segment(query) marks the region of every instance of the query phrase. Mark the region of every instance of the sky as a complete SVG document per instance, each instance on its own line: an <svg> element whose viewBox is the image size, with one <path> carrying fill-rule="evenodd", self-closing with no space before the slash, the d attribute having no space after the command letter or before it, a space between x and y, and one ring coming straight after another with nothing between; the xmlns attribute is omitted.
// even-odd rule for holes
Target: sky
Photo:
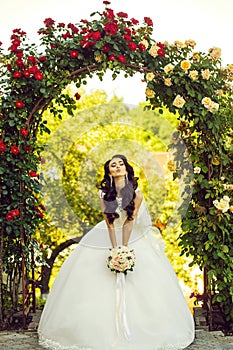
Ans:
<svg viewBox="0 0 233 350"><path fill-rule="evenodd" d="M233 11L233 0L145 0L141 1L129 0L112 0L110 7L116 12L122 11L129 13L129 19L133 17L141 21L146 16L152 18L154 26L153 38L157 41L167 41L171 44L175 40L184 41L191 38L197 42L196 50L206 51L213 46L222 48L222 56L223 64L233 63L233 47L232 43L233 25L232 17ZM37 30L43 26L43 22L45 18L50 17L59 22L72 23L78 23L81 19L88 18L91 12L98 11L102 11L104 7L102 0L5 0L1 3L0 18L0 40L5 48L9 47L11 33L14 28L20 28L27 32L30 41L35 41L37 37ZM144 93L145 87L141 81L141 75L136 73L135 77L125 79L121 76L113 82L110 74L106 74L103 82L99 82L97 78L88 83L86 90L102 89L107 91L109 95L116 93L120 97L124 98L125 103L134 104L145 100Z"/></svg>

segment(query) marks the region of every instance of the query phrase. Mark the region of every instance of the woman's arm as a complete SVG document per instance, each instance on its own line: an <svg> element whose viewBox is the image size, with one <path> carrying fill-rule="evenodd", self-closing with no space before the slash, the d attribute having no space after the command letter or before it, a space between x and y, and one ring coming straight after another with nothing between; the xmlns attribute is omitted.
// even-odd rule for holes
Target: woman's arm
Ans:
<svg viewBox="0 0 233 350"><path fill-rule="evenodd" d="M135 206L135 208L133 214L133 220L130 220L126 219L123 225L122 234L122 245L127 246L133 228L134 220L136 217L142 201L143 197L142 193L140 191L136 191L136 196L134 200Z"/></svg>
<svg viewBox="0 0 233 350"><path fill-rule="evenodd" d="M115 232L114 223L112 224L109 223L107 216L104 212L105 210L105 206L104 201L102 197L100 197L100 204L103 215L104 218L107 225L110 239L111 243L113 248L117 247L117 244Z"/></svg>

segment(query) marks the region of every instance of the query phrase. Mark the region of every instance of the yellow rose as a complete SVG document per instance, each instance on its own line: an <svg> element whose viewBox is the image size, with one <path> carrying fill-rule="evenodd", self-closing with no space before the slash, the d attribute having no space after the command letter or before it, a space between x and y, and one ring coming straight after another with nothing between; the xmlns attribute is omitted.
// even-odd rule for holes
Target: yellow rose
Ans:
<svg viewBox="0 0 233 350"><path fill-rule="evenodd" d="M179 48L184 48L185 46L185 44L177 40L173 43Z"/></svg>
<svg viewBox="0 0 233 350"><path fill-rule="evenodd" d="M172 85L172 81L171 78L165 78L164 80L164 84L169 87L170 86Z"/></svg>
<svg viewBox="0 0 233 350"><path fill-rule="evenodd" d="M213 203L216 208L224 213L227 212L230 207L229 205L229 201L228 201L223 198L220 201L216 200L213 201Z"/></svg>
<svg viewBox="0 0 233 350"><path fill-rule="evenodd" d="M210 48L208 52L209 52L210 57L215 61L219 59L221 56L221 49L216 47L212 47L214 48Z"/></svg>
<svg viewBox="0 0 233 350"><path fill-rule="evenodd" d="M210 78L211 74L209 70L210 69L204 69L206 70L202 70L201 73L203 79L208 80Z"/></svg>
<svg viewBox="0 0 233 350"><path fill-rule="evenodd" d="M211 100L210 98L206 97L205 97L201 100L203 101L201 101L205 108L209 108L209 106L210 106L212 101Z"/></svg>
<svg viewBox="0 0 233 350"><path fill-rule="evenodd" d="M189 72L189 77L194 81L198 80L198 71L194 70L193 70Z"/></svg>
<svg viewBox="0 0 233 350"><path fill-rule="evenodd" d="M152 90L148 88L147 87L145 93L147 97L151 99L152 98L154 98L155 94L156 93Z"/></svg>
<svg viewBox="0 0 233 350"><path fill-rule="evenodd" d="M223 199L222 198L218 204L218 207L217 208L223 212L223 213L228 211L229 207L229 202L228 202Z"/></svg>
<svg viewBox="0 0 233 350"><path fill-rule="evenodd" d="M185 43L186 46L191 46L189 47L194 48L196 46L196 42L194 40L190 39L188 40L186 40Z"/></svg>
<svg viewBox="0 0 233 350"><path fill-rule="evenodd" d="M173 105L178 108L182 108L184 105L186 101L185 100L182 96L178 95L177 95L173 102Z"/></svg>
<svg viewBox="0 0 233 350"><path fill-rule="evenodd" d="M181 66L182 70L186 71L191 67L191 63L187 60L185 60L181 62Z"/></svg>
<svg viewBox="0 0 233 350"><path fill-rule="evenodd" d="M200 55L198 53L194 53L193 56L193 61L196 62L200 60Z"/></svg>
<svg viewBox="0 0 233 350"><path fill-rule="evenodd" d="M171 64L167 64L164 68L164 72L167 74L174 69L174 66Z"/></svg>
<svg viewBox="0 0 233 350"><path fill-rule="evenodd" d="M208 109L212 112L214 112L218 111L219 107L219 104L213 101L211 101L211 103Z"/></svg>
<svg viewBox="0 0 233 350"><path fill-rule="evenodd" d="M151 72L150 72L146 74L146 80L148 81L152 81L154 79L155 75Z"/></svg>
<svg viewBox="0 0 233 350"><path fill-rule="evenodd" d="M228 72L231 73L233 73L233 64L227 64L227 68L226 66Z"/></svg>
<svg viewBox="0 0 233 350"><path fill-rule="evenodd" d="M152 45L149 51L149 54L153 57L157 57L158 56L158 52L157 54L159 47L155 44L153 45Z"/></svg>

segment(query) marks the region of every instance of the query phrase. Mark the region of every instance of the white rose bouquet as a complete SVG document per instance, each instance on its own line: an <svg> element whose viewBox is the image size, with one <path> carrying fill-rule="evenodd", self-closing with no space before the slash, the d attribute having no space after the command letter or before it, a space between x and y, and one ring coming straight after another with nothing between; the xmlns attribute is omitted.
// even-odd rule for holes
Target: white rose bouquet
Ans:
<svg viewBox="0 0 233 350"><path fill-rule="evenodd" d="M133 249L129 249L128 247L124 246L118 246L118 247L110 249L110 254L107 258L106 260L108 268L112 271L116 273L122 273L127 274L127 271L133 271L133 268L135 264L135 254Z"/></svg>

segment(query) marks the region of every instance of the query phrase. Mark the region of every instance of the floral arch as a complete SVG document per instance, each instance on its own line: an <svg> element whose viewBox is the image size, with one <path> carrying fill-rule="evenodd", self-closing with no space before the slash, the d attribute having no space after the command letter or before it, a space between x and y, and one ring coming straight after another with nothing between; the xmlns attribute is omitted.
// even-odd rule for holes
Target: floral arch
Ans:
<svg viewBox="0 0 233 350"><path fill-rule="evenodd" d="M60 113L54 104L64 106L71 115L75 107L75 101L80 98L78 91L72 98L63 92L65 87L72 81L76 83L77 89L85 82L85 77L91 77L94 71L101 80L107 69L112 71L113 80L122 70L126 76L133 76L136 71L141 72L147 85L145 93L149 108L153 109L165 106L172 112L177 114L179 125L177 132L180 136L171 146L174 150L176 168L173 176L182 176L185 170L187 161L184 154L180 154L180 145L184 140L194 167L192 203L186 203L184 197L183 208L188 209L183 220L183 233L180 239L181 253L193 256L193 264L198 264L205 272L205 281L204 304L209 313L209 322L211 326L212 305L218 305L229 327L233 326L233 260L232 229L233 201L231 197L233 186L232 166L233 162L232 149L232 96L233 64L222 67L219 48L212 48L206 53L194 51L195 42L189 39L184 43L177 41L173 44L157 42L152 38L153 22L149 17L145 17L142 25L134 18L129 19L128 14L121 12L115 14L108 1L104 1L105 8L102 13L96 12L91 15L92 20L81 20L78 25L57 23L51 18L45 19L43 28L39 29L40 43L39 48L34 44L28 43L25 32L20 29L15 29L11 37L11 45L6 53L1 48L0 159L0 189L1 207L0 216L1 226L0 247L1 309L4 310L5 294L3 280L3 271L8 268L16 268L22 277L23 289L23 306L25 311L28 272L33 262L31 251L31 238L36 228L43 221L44 208L40 195L40 186L38 170L41 150L36 141L38 132L47 131L46 122L42 120L43 112L48 108L56 116L60 117ZM14 308L18 301L16 297L12 302ZM0 319L1 324L4 320L4 311ZM190 192L189 182L185 191Z"/></svg>

